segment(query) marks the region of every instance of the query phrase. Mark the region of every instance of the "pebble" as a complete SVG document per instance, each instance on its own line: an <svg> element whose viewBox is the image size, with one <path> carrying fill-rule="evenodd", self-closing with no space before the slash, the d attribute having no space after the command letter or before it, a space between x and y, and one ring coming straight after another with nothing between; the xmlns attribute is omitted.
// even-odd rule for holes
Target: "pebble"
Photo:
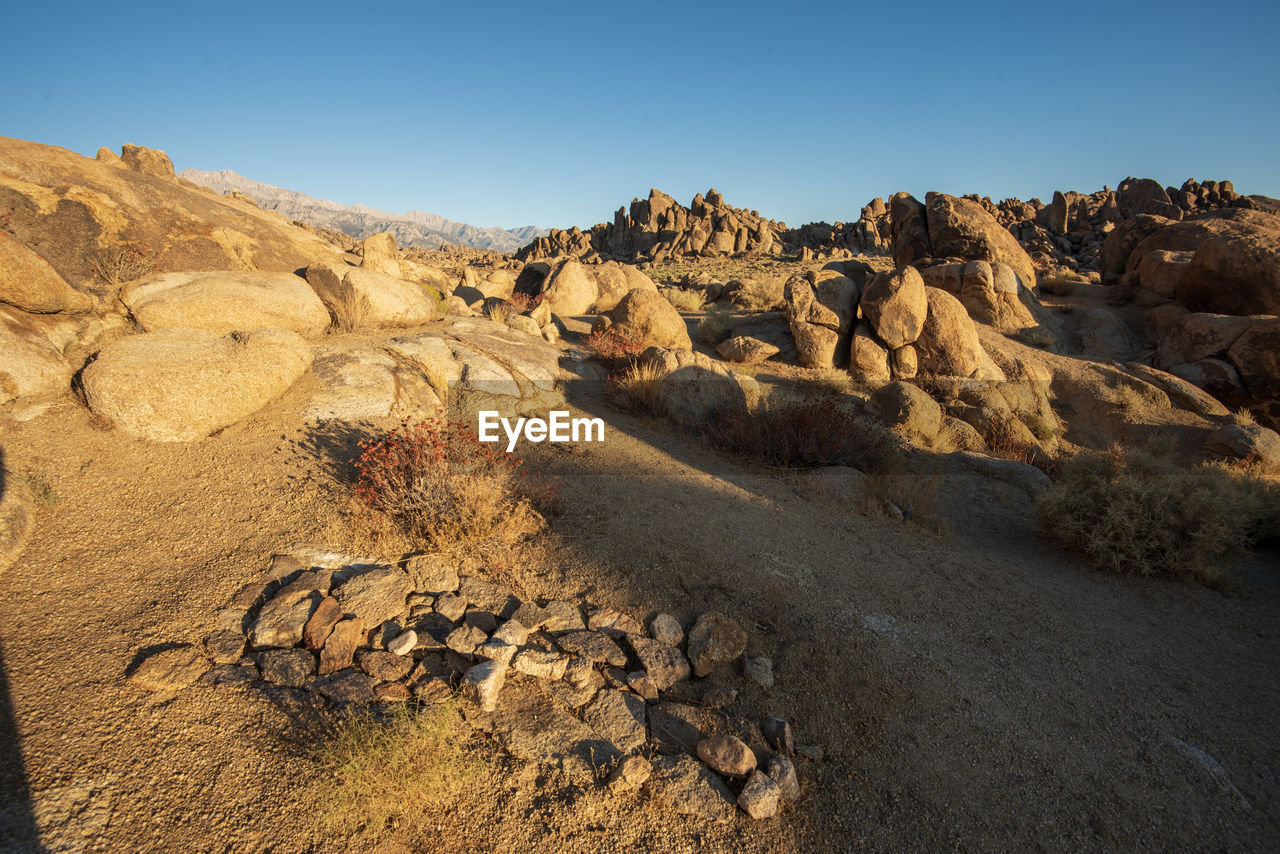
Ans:
<svg viewBox="0 0 1280 854"><path fill-rule="evenodd" d="M777 814L781 792L780 787L765 773L755 769L738 797L738 806L754 820L769 819Z"/></svg>
<svg viewBox="0 0 1280 854"><path fill-rule="evenodd" d="M515 656L512 665L517 671L539 678L553 680L559 680L563 678L569 662L569 657L562 654L531 649L524 649Z"/></svg>
<svg viewBox="0 0 1280 854"><path fill-rule="evenodd" d="M704 677L719 667L729 664L738 658L746 648L747 634L738 624L726 616L717 612L709 612L700 616L688 636L687 652L695 676Z"/></svg>
<svg viewBox="0 0 1280 854"><path fill-rule="evenodd" d="M794 740L791 726L786 720L775 717L771 717L764 720L761 725L761 731L769 745L776 751L785 755L790 755L795 751Z"/></svg>
<svg viewBox="0 0 1280 854"><path fill-rule="evenodd" d="M513 618L505 622L490 634L492 639L515 646L523 646L529 636L529 629Z"/></svg>
<svg viewBox="0 0 1280 854"><path fill-rule="evenodd" d="M756 769L757 761L755 755L745 743L735 736L724 736L704 739L697 743L696 753L701 760L714 770L725 776L736 778L744 778Z"/></svg>
<svg viewBox="0 0 1280 854"><path fill-rule="evenodd" d="M632 755L625 758L620 762L611 774L607 784L611 791L618 792L625 792L637 790L647 782L652 773L652 763L644 757Z"/></svg>
<svg viewBox="0 0 1280 854"><path fill-rule="evenodd" d="M435 611L455 623L464 617L467 607L466 600L451 593L447 593L437 599L435 605Z"/></svg>
<svg viewBox="0 0 1280 854"><path fill-rule="evenodd" d="M792 803L798 802L801 791L794 763L787 757L778 755L771 758L766 765L766 772L773 781L777 783L783 798Z"/></svg>
<svg viewBox="0 0 1280 854"><path fill-rule="evenodd" d="M558 636L556 642L564 651L573 655L584 657L595 663L597 662L620 667L627 663L627 655L612 638L596 631L574 631Z"/></svg>
<svg viewBox="0 0 1280 854"><path fill-rule="evenodd" d="M677 647L654 640L633 636L628 639L642 666L652 680L657 690L664 691L690 675L690 664Z"/></svg>
<svg viewBox="0 0 1280 854"><path fill-rule="evenodd" d="M519 647L491 638L475 647L474 654L487 659L498 661L508 666Z"/></svg>
<svg viewBox="0 0 1280 854"><path fill-rule="evenodd" d="M772 688L774 684L773 664L770 658L764 657L744 658L743 668L745 675L765 688Z"/></svg>
<svg viewBox="0 0 1280 854"><path fill-rule="evenodd" d="M684 631L679 621L669 614L661 613L654 617L650 624L650 636L655 640L677 648L684 638Z"/></svg>
<svg viewBox="0 0 1280 854"><path fill-rule="evenodd" d="M223 629L214 632L205 640L205 652L215 664L233 664L241 658L245 648L245 638L243 634L237 631Z"/></svg>
<svg viewBox="0 0 1280 854"><path fill-rule="evenodd" d="M505 680L506 666L498 661L490 660L474 666L467 670L463 678L463 695L478 705L483 712L492 712L496 710L497 699Z"/></svg>
<svg viewBox="0 0 1280 854"><path fill-rule="evenodd" d="M487 640L485 633L476 627L468 625L464 625L457 628L446 637L445 643L448 648L462 655L468 656L473 654L478 646Z"/></svg>
<svg viewBox="0 0 1280 854"><path fill-rule="evenodd" d="M418 637L417 632L411 629L402 632L390 640L387 644L387 651L397 656L406 656L411 653L418 643Z"/></svg>

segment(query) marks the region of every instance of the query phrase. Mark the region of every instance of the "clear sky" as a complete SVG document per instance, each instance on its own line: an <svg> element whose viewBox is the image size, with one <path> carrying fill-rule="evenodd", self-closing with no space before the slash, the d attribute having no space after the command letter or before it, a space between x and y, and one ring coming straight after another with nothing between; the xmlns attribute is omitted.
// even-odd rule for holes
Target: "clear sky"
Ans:
<svg viewBox="0 0 1280 854"><path fill-rule="evenodd" d="M413 207L479 226L589 226L655 185L684 202L712 185L730 202L790 223L854 219L872 196L933 190L1048 199L1055 188L1093 191L1132 174L1178 185L1188 177L1234 180L1237 191L1280 196L1280 1L1257 2L914 2L556 3L112 3L6 3L5 48L0 54L0 133L85 152L132 142L167 150L178 169L227 170L320 197L400 212Z"/></svg>

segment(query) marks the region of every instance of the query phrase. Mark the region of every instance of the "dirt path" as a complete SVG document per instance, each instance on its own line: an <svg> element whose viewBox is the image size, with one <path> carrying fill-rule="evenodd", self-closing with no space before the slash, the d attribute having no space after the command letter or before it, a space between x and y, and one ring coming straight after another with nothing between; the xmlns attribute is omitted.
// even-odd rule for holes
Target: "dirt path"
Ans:
<svg viewBox="0 0 1280 854"><path fill-rule="evenodd" d="M533 460L563 477L568 509L527 574L533 592L578 595L646 617L661 608L685 619L716 606L755 626L749 652L773 657L779 682L745 700L738 714L788 716L800 740L823 745L825 761L801 766L807 789L801 808L769 823L708 827L668 812L647 796L621 801L497 759L455 816L441 816L435 836L394 841L382 850L655 851L1150 848L1266 850L1279 838L1280 696L1280 601L1275 553L1255 557L1233 597L1184 584L1136 582L1096 574L1029 535L1024 497L957 479L950 490L963 510L948 541L906 523L858 515L836 476L773 472L733 463L657 424L610 411L589 397L580 404L611 424L604 445L537 452ZM315 771L291 743L303 724L262 694L196 687L163 704L123 681L137 650L166 641L200 641L213 627L214 612L285 543L310 540L340 548L361 546L330 473L347 436L316 437L295 426L306 379L279 403L208 440L185 445L150 445L98 427L70 402L31 422L3 427L9 466L47 480L59 501L40 510L37 534L22 559L0 578L0 644L21 757L3 756L4 832L15 850L34 850L33 824L49 850L158 851L344 851L344 842L317 837L304 785Z"/></svg>

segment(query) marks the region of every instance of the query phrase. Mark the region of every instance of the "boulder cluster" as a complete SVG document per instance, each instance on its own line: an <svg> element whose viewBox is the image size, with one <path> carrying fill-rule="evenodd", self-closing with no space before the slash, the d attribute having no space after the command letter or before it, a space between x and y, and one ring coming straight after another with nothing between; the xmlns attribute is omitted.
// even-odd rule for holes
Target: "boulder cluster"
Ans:
<svg viewBox="0 0 1280 854"><path fill-rule="evenodd" d="M498 584L464 573L437 555L416 555L391 563L340 554L310 546L296 546L274 557L264 580L244 586L216 616L217 627L200 646L177 644L150 651L130 668L129 680L147 690L171 693L195 683L269 690L292 689L344 706L398 703L436 704L457 697L469 724L492 734L518 758L554 764L625 793L648 784L679 811L716 819L728 818L735 803L754 819L772 817L782 801L797 802L801 789L793 759L797 752L790 723L775 717L754 724L731 714L739 694L734 679L740 671L744 688L771 689L776 679L769 658L743 657L750 638L737 622L718 612L703 613L688 627L667 613L653 616L647 629L637 619L609 607L583 607L574 601L522 599ZM817 756L817 748L802 748L803 755Z"/></svg>

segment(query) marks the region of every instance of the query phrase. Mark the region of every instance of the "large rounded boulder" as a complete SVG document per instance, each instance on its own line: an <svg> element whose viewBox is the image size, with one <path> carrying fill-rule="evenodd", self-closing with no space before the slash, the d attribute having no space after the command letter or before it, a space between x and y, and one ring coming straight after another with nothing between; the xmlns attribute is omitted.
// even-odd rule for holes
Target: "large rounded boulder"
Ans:
<svg viewBox="0 0 1280 854"><path fill-rule="evenodd" d="M926 194L926 213L929 237L934 257L956 257L969 261L980 260L1005 263L1014 270L1022 286L1034 292L1036 285L1035 268L1029 256L1014 236L977 202L940 193Z"/></svg>
<svg viewBox="0 0 1280 854"><path fill-rule="evenodd" d="M801 276L793 276L784 286L784 297L788 310L788 320L800 361L808 367L831 367L846 365L853 323L861 296L861 288L854 280L835 271L826 269Z"/></svg>
<svg viewBox="0 0 1280 854"><path fill-rule="evenodd" d="M0 306L0 405L18 399L35 400L59 396L68 390L74 370L60 351L30 316L16 310Z"/></svg>
<svg viewBox="0 0 1280 854"><path fill-rule="evenodd" d="M920 373L946 376L971 377L984 365L984 354L972 321L961 302L949 293L936 288L926 287L927 313L919 338L915 342Z"/></svg>
<svg viewBox="0 0 1280 854"><path fill-rule="evenodd" d="M1236 315L1280 315L1280 218L1256 213L1252 220L1234 222L1228 232L1211 235L1201 243L1177 285L1177 298L1192 311Z"/></svg>
<svg viewBox="0 0 1280 854"><path fill-rule="evenodd" d="M0 230L0 303L6 303L32 313L87 312L94 304L89 296L74 289L59 275L47 261L4 231Z"/></svg>
<svg viewBox="0 0 1280 854"><path fill-rule="evenodd" d="M314 337L323 333L331 321L325 305L304 279L294 274L234 271L228 272L176 273L158 274L127 287L120 297L133 316L147 332L179 327L202 329L222 334L233 331L272 328L288 329L306 337Z"/></svg>
<svg viewBox="0 0 1280 854"><path fill-rule="evenodd" d="M415 326L438 319L439 315L434 301L422 285L363 268L344 267L336 264L319 264L306 268L306 281L335 316L351 316L355 305L368 324L379 326Z"/></svg>
<svg viewBox="0 0 1280 854"><path fill-rule="evenodd" d="M284 393L310 366L313 354L304 339L292 331L273 329L220 335L206 330L170 329L120 339L104 349L82 374L85 398L92 411L131 435L158 441L188 441L198 439L247 417Z"/></svg>
<svg viewBox="0 0 1280 854"><path fill-rule="evenodd" d="M908 266L897 270L877 274L868 285L860 303L862 313L888 348L895 349L914 342L920 335L927 312L926 288L923 278L914 267Z"/></svg>
<svg viewBox="0 0 1280 854"><path fill-rule="evenodd" d="M656 290L637 288L627 293L609 314L613 322L612 329L628 339L651 346L680 350L693 348L685 321L676 309Z"/></svg>
<svg viewBox="0 0 1280 854"><path fill-rule="evenodd" d="M543 291L553 313L562 316L581 316L589 313L595 305L599 295L599 287L595 279L585 266L576 259L570 258L563 261L550 271L543 284Z"/></svg>
<svg viewBox="0 0 1280 854"><path fill-rule="evenodd" d="M654 281L634 266L611 261L595 267L593 273L598 286L598 297L595 304L595 311L604 312L611 310L632 290L639 289L657 292L657 287Z"/></svg>

